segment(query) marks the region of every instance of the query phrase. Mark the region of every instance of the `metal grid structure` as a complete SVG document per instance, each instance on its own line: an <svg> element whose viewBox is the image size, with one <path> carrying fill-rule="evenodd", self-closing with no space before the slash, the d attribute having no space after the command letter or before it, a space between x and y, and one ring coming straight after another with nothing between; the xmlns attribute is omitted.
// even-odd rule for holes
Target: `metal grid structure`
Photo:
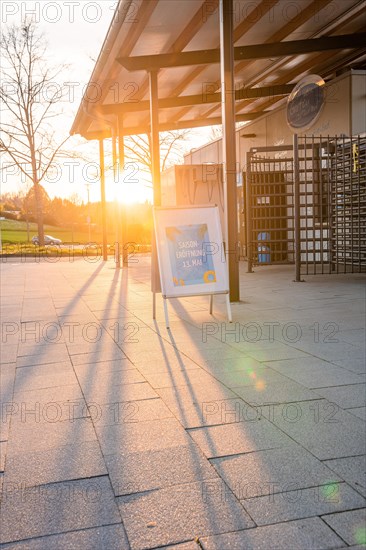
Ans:
<svg viewBox="0 0 366 550"><path fill-rule="evenodd" d="M300 228L301 270L302 274L361 272L366 270L366 137L358 136L350 139L343 137L328 138L320 137L305 137L299 138L300 219Z"/></svg>
<svg viewBox="0 0 366 550"><path fill-rule="evenodd" d="M247 255L249 272L254 265L294 263L294 199L292 146L287 147L263 148L252 150L247 157L247 168L245 180L247 247ZM286 151L290 152L290 158L275 158L287 153ZM268 156L263 156L265 152Z"/></svg>
<svg viewBox="0 0 366 550"><path fill-rule="evenodd" d="M297 273L306 274L356 273L366 271L366 136L358 136L353 138L304 136L299 138L294 164L292 147L262 148L248 152L245 191L246 200L247 254L249 272L256 265L297 262ZM299 206L296 211L296 194ZM284 155L288 158L275 158ZM294 250L298 250L297 258Z"/></svg>

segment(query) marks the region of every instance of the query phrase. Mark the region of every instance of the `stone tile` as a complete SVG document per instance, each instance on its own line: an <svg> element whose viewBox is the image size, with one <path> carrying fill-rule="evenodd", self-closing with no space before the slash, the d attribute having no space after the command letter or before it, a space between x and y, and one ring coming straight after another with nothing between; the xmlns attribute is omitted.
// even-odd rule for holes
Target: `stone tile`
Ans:
<svg viewBox="0 0 366 550"><path fill-rule="evenodd" d="M262 350L259 345L257 350L252 350L247 354L251 357L261 362L267 362L302 357L306 357L306 355L303 351L287 346L270 348L266 350ZM245 350L245 345L243 349Z"/></svg>
<svg viewBox="0 0 366 550"><path fill-rule="evenodd" d="M348 412L366 421L366 407L355 407L357 408L353 408L347 409Z"/></svg>
<svg viewBox="0 0 366 550"><path fill-rule="evenodd" d="M41 389L54 388L64 386L76 385L78 382L74 372L71 369L66 371L57 372L53 374L45 375L37 375L37 370L41 367L25 367L17 369L14 388L15 393Z"/></svg>
<svg viewBox="0 0 366 550"><path fill-rule="evenodd" d="M65 337L68 341L72 342L75 335L81 335L84 328L87 324L96 322L96 318L92 312L77 313L72 311L68 312L67 310L58 310L57 314L58 320L62 327L64 327Z"/></svg>
<svg viewBox="0 0 366 550"><path fill-rule="evenodd" d="M93 387L87 386L83 386L83 393L88 404L89 403L96 403L102 405L109 403L118 403L158 398L158 396L148 383L145 382L141 383L136 383L119 385L107 384L93 384Z"/></svg>
<svg viewBox="0 0 366 550"><path fill-rule="evenodd" d="M193 539L198 535L202 536L248 528L255 525L234 497L230 495L224 500L214 494L202 494L202 483L189 483L151 492L121 497L117 499L126 531L133 550L171 545Z"/></svg>
<svg viewBox="0 0 366 550"><path fill-rule="evenodd" d="M58 353L62 351L67 353L67 349L65 344L61 326L57 323L48 324L38 323L39 324L30 323L28 328L24 329L25 334L22 334L18 349L18 356L39 355L48 353L52 353L53 350ZM31 330L31 334L27 335L26 330ZM23 324L22 327L28 327L28 324Z"/></svg>
<svg viewBox="0 0 366 550"><path fill-rule="evenodd" d="M106 426L95 425L96 430L103 454L111 454L140 452L150 450L152 451L182 446L189 444L191 440L182 427L175 418L167 418L167 419L147 421L146 422L115 424Z"/></svg>
<svg viewBox="0 0 366 550"><path fill-rule="evenodd" d="M366 367L365 354L362 356L357 358L353 357L351 361L349 358L335 358L332 362L338 366L340 366L348 370L361 374L361 373L366 374Z"/></svg>
<svg viewBox="0 0 366 550"><path fill-rule="evenodd" d="M2 376L1 378L0 389L0 399L1 403L7 403L11 401L12 401L13 397L14 383L14 375L10 375L6 376Z"/></svg>
<svg viewBox="0 0 366 550"><path fill-rule="evenodd" d="M266 368L261 362L257 361L251 357L249 357L242 353L237 352L235 357L226 357L223 359L217 359L213 358L203 364L203 368L214 375L215 372L224 374L226 370L228 373L241 371L246 373L251 376L259 370Z"/></svg>
<svg viewBox="0 0 366 550"><path fill-rule="evenodd" d="M0 535L0 542L8 542L77 530L119 523L120 518L111 487L107 476L83 480L79 480L26 488L20 485L4 487L4 496L2 504L2 529Z"/></svg>
<svg viewBox="0 0 366 550"><path fill-rule="evenodd" d="M90 409L91 416L95 425L102 426L106 426L116 424L133 424L140 422L150 421L173 417L173 415L160 398L150 399L108 404L96 407L95 403Z"/></svg>
<svg viewBox="0 0 366 550"><path fill-rule="evenodd" d="M188 542L179 544L170 545L164 548L167 550L197 550L197 542L194 540Z"/></svg>
<svg viewBox="0 0 366 550"><path fill-rule="evenodd" d="M77 365L95 363L101 362L121 360L126 358L126 356L118 347L114 347L116 348L105 350L101 349L94 353L85 353L73 355L71 356L71 360L73 365Z"/></svg>
<svg viewBox="0 0 366 550"><path fill-rule="evenodd" d="M184 427L189 428L200 426L216 424L222 424L223 410L226 409L225 402L228 401L228 408L235 411L235 394L224 386L218 382L213 382L210 386L200 387L196 387L182 386L178 388L162 388L156 390L165 403L175 416L177 417ZM240 406L242 405L242 401L238 399Z"/></svg>
<svg viewBox="0 0 366 550"><path fill-rule="evenodd" d="M5 482L13 482L22 483L28 486L40 485L73 479L89 478L89 477L105 475L108 473L97 441L84 441L47 450L20 453L7 458Z"/></svg>
<svg viewBox="0 0 366 550"><path fill-rule="evenodd" d="M366 497L366 456L352 456L347 458L341 458L322 462L324 464L338 475L351 486L365 497Z"/></svg>
<svg viewBox="0 0 366 550"><path fill-rule="evenodd" d="M191 357L192 353L194 358L194 355L198 352L204 355L207 348L211 351L217 350L219 353L225 345L225 344L214 338L210 338L208 337L206 342L203 342L199 336L198 338L181 341L177 341L173 340L174 346L179 350Z"/></svg>
<svg viewBox="0 0 366 550"><path fill-rule="evenodd" d="M314 356L328 361L332 361L340 359L348 359L351 363L353 359L360 359L361 349L353 345L338 341L339 342L332 342L328 343L322 342L317 343L311 342L298 342L295 344L298 349L302 349L308 353ZM336 334L335 337L337 339Z"/></svg>
<svg viewBox="0 0 366 550"><path fill-rule="evenodd" d="M254 386L249 386L233 388L231 389L234 391L248 403L251 404L262 405L272 403L287 403L313 400L317 398L317 394L301 385L284 378L284 382L279 382L271 383L271 380L267 385L265 378L259 378Z"/></svg>
<svg viewBox="0 0 366 550"><path fill-rule="evenodd" d="M19 388L19 390L14 392L14 400L22 403L29 404L29 409L32 409L32 404L37 403L47 404L52 403L60 403L70 401L83 400L83 395L75 377L73 384L58 386L52 386L43 388L31 389Z"/></svg>
<svg viewBox="0 0 366 550"><path fill-rule="evenodd" d="M266 550L270 548L278 550L319 550L340 548L343 547L343 542L320 518L312 518L308 519L266 526L209 537L200 538L204 550Z"/></svg>
<svg viewBox="0 0 366 550"><path fill-rule="evenodd" d="M170 372L164 372L154 373L148 372L144 373L145 378L153 388L163 388L185 386L191 386L195 388L198 386L205 386L214 383L215 379L201 368L186 371L180 370L173 370Z"/></svg>
<svg viewBox="0 0 366 550"><path fill-rule="evenodd" d="M354 384L352 385L343 385L339 387L329 388L324 388L316 390L316 393L325 398L329 401L336 404L345 409L349 408L360 407L365 406L366 402L366 384Z"/></svg>
<svg viewBox="0 0 366 550"><path fill-rule="evenodd" d="M83 339L77 340L72 343L67 343L67 349L70 356L77 355L81 352L85 354L103 355L104 354L108 357L121 350L116 343L108 336L108 339L104 337L96 342L88 342Z"/></svg>
<svg viewBox="0 0 366 550"><path fill-rule="evenodd" d="M120 348L123 349L124 353L129 357L132 362L139 359L141 354L145 354L146 350L151 350L152 354L152 360L156 359L155 353L159 353L161 359L164 357L163 352L164 347L161 344L161 338L150 336L152 337L147 337L143 340L138 342L123 342L119 344Z"/></svg>
<svg viewBox="0 0 366 550"><path fill-rule="evenodd" d="M10 421L12 413L11 412L14 405L11 401L7 403L1 403L0 412L1 429L0 434L1 439L5 441L7 441L9 437L10 431Z"/></svg>
<svg viewBox="0 0 366 550"><path fill-rule="evenodd" d="M190 435L208 458L220 457L250 452L267 449L277 448L292 444L292 440L285 435L262 417L256 417L254 409L253 421L239 422L227 425L215 426L204 428L197 428L189 431Z"/></svg>
<svg viewBox="0 0 366 550"><path fill-rule="evenodd" d="M36 365L31 366L19 367L16 370L16 376L20 381L23 377L28 380L35 376L45 376L45 377L67 373L66 374L73 372L73 368L70 360L57 363L55 363Z"/></svg>
<svg viewBox="0 0 366 550"><path fill-rule="evenodd" d="M365 546L364 544L362 545L357 545L353 546L355 545L344 547L343 546L341 550L364 550Z"/></svg>
<svg viewBox="0 0 366 550"><path fill-rule="evenodd" d="M167 362L188 359L188 356L180 351L170 343L162 339L155 345L148 348L148 349L142 345L133 345L125 346L129 351L128 356L132 359L134 363L142 363L157 362L163 360Z"/></svg>
<svg viewBox="0 0 366 550"><path fill-rule="evenodd" d="M247 499L243 501L243 505L257 525L260 526L316 516L334 512L356 509L366 506L366 500L345 483L331 483L327 485L314 487L307 489L299 489L282 493Z"/></svg>
<svg viewBox="0 0 366 550"><path fill-rule="evenodd" d="M8 343L10 344L4 344L2 345L1 354L1 362L4 363L14 363L17 359L17 354L18 344L12 344Z"/></svg>
<svg viewBox="0 0 366 550"><path fill-rule="evenodd" d="M108 319L99 319L101 324L112 337L119 336L119 341L122 342L137 337L137 339L140 329L147 327L146 323L141 319L130 313L123 314L117 311L110 311L108 314ZM91 311L97 311L96 316L99 318L100 309Z"/></svg>
<svg viewBox="0 0 366 550"><path fill-rule="evenodd" d="M350 511L332 514L323 516L322 519L344 540L350 545L366 545L366 531L365 527L366 521L366 509L362 509L360 510Z"/></svg>
<svg viewBox="0 0 366 550"><path fill-rule="evenodd" d="M44 345L34 344L23 344L22 347L19 346L17 358L17 366L21 366L38 364L56 362L67 361L69 357L68 349L64 343L49 343ZM44 358L48 359L46 362Z"/></svg>
<svg viewBox="0 0 366 550"><path fill-rule="evenodd" d="M221 369L221 372L216 370L213 374L219 381L228 386L234 388L244 386L259 387L271 384L287 384L290 382L289 378L278 373L270 368L264 367L259 362L260 367L254 369L250 368L238 370L239 371L228 369Z"/></svg>
<svg viewBox="0 0 366 550"><path fill-rule="evenodd" d="M105 455L105 459L114 492L116 496L160 489L181 484L218 478L217 473L193 442L188 445L152 451L151 450L134 453L125 452L121 454Z"/></svg>
<svg viewBox="0 0 366 550"><path fill-rule="evenodd" d="M21 318L21 323L28 323L30 324L35 323L44 324L53 323L57 322L57 315L55 309L54 311L52 305L40 308L40 302L44 297L40 297L37 305L33 305L22 311Z"/></svg>
<svg viewBox="0 0 366 550"><path fill-rule="evenodd" d="M79 378L87 377L89 376L93 378L96 376L100 376L104 375L110 376L113 371L119 371L135 370L135 366L125 357L120 360L85 363L80 364L73 367Z"/></svg>
<svg viewBox="0 0 366 550"><path fill-rule="evenodd" d="M69 362L70 358L68 354L66 355L64 352L58 353L55 352L51 354L48 353L44 354L33 355L18 357L16 362L17 368L24 367L43 365L54 363L54 364L58 364L64 362Z"/></svg>
<svg viewBox="0 0 366 550"><path fill-rule="evenodd" d="M2 377L8 378L6 377L15 377L16 364L15 362L11 363L6 363L1 361L0 364L0 381L1 383ZM1 354L0 356L0 361L1 359Z"/></svg>
<svg viewBox="0 0 366 550"><path fill-rule="evenodd" d="M0 473L4 471L6 455L7 442L5 439L4 441L0 441Z"/></svg>
<svg viewBox="0 0 366 550"><path fill-rule="evenodd" d="M92 309L93 313L96 318L101 321L105 320L110 321L111 326L115 320L122 318L125 323L124 318L125 320L124 313L125 309L123 306L117 307L107 307L99 306L99 309ZM129 318L134 319L134 316Z"/></svg>
<svg viewBox="0 0 366 550"><path fill-rule="evenodd" d="M96 435L90 418L78 418L71 420L52 422L47 421L45 413L41 410L39 423L35 421L35 416L29 418L27 422L22 422L20 417L17 423L12 422L11 431L11 440L8 444L7 451L8 458L16 454L23 454L25 449L29 452L36 451L44 451L83 441L96 441ZM69 414L69 408L61 411L66 415ZM47 414L51 414L48 410Z"/></svg>
<svg viewBox="0 0 366 550"><path fill-rule="evenodd" d="M218 365L222 364L226 364L226 361L237 359L238 360L242 358L246 355L244 351L237 350L229 346L223 344L220 349L211 349L207 347L198 349L191 349L189 353L189 357L200 365L209 364L213 362Z"/></svg>
<svg viewBox="0 0 366 550"><path fill-rule="evenodd" d="M240 500L248 498L285 492L289 490L302 489L325 484L331 482L340 481L340 478L304 449L294 444L287 447L260 451L223 458L212 459L211 461L220 475L234 493Z"/></svg>
<svg viewBox="0 0 366 550"><path fill-rule="evenodd" d="M355 384L364 381L359 378L360 375L316 358L307 358L298 363L292 360L280 361L273 361L269 364L271 368L301 384L310 389L351 384Z"/></svg>
<svg viewBox="0 0 366 550"><path fill-rule="evenodd" d="M9 543L2 546L4 550L77 550L83 549L92 550L129 550L129 545L122 524L116 524L112 525L108 525L95 528L90 528L82 530L30 539L13 543Z"/></svg>
<svg viewBox="0 0 366 550"><path fill-rule="evenodd" d="M365 454L365 425L364 421L341 409L337 405L324 400L318 400L274 407L271 411L270 407L262 408L263 415L269 417L279 428L321 460Z"/></svg>
<svg viewBox="0 0 366 550"><path fill-rule="evenodd" d="M85 369L83 365L76 368L78 380L82 388L88 391L92 391L102 385L111 387L134 383L146 382L145 378L140 374L138 370L133 368L116 370L104 369L98 370L91 368Z"/></svg>
<svg viewBox="0 0 366 550"><path fill-rule="evenodd" d="M363 327L358 329L342 330L338 333L339 340L356 345L360 343L361 342L365 343L365 335Z"/></svg>
<svg viewBox="0 0 366 550"><path fill-rule="evenodd" d="M190 359L184 356L178 357L168 357L170 358L162 357L159 359L150 359L152 360L145 359L142 361L135 359L133 355L128 354L136 368L145 376L150 374L155 375L160 374L169 375L173 372L178 372L182 371L184 373L187 371L202 369L199 365Z"/></svg>

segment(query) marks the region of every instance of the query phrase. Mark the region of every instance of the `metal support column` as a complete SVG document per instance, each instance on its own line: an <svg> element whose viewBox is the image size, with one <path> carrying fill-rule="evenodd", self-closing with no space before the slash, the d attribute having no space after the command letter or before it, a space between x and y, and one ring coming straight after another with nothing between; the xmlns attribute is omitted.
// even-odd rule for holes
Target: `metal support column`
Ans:
<svg viewBox="0 0 366 550"><path fill-rule="evenodd" d="M234 82L234 61L233 38L233 0L220 0L220 51L222 98L223 151L225 208L226 224L225 231L226 251L228 260L229 276L230 299L233 303L240 300L239 287L239 260L237 236L237 197L236 174L236 150Z"/></svg>
<svg viewBox="0 0 366 550"><path fill-rule="evenodd" d="M161 206L161 199L160 154L159 127L159 118L158 95L158 75L157 71L152 71L149 73L150 89L150 114L151 136L151 152L152 170L154 206Z"/></svg>
<svg viewBox="0 0 366 550"><path fill-rule="evenodd" d="M293 137L294 180L294 241L295 251L295 282L301 282L301 249L300 206L300 188L299 165L298 134L294 134Z"/></svg>
<svg viewBox="0 0 366 550"><path fill-rule="evenodd" d="M127 234L127 209L122 200L120 207L121 219L120 228L119 226L120 232L119 236L120 238L120 247L122 255L122 262L123 266L128 266ZM124 173L125 159L124 143L123 128L123 116L119 115L118 118L118 150L119 170L120 178L122 178L122 174ZM123 185L124 181L120 184Z"/></svg>
<svg viewBox="0 0 366 550"><path fill-rule="evenodd" d="M115 257L116 269L119 269L121 267L120 254L120 207L118 197L118 188L120 184L119 177L119 172L117 152L117 132L115 127L113 125L112 130L112 157L113 167L114 185L116 190L115 197Z"/></svg>
<svg viewBox="0 0 366 550"><path fill-rule="evenodd" d="M101 200L102 220L102 247L103 261L107 261L108 257L107 246L107 237L106 214L106 207L105 184L105 170L104 147L104 143L102 139L99 142L100 171Z"/></svg>
<svg viewBox="0 0 366 550"><path fill-rule="evenodd" d="M154 206L160 206L161 204L160 160L159 118L158 99L158 75L157 71L152 71L149 73L150 93L150 115L151 137L150 144L151 150L152 172L153 194L153 200ZM155 234L152 238L151 275L151 287L153 294L153 317L155 320L155 293L160 291L160 285L156 246L155 239Z"/></svg>

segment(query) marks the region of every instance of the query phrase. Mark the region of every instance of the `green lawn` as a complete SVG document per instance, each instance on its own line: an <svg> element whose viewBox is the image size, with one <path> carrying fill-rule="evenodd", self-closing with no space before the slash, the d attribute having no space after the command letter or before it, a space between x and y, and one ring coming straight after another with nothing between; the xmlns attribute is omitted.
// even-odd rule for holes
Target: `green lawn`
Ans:
<svg viewBox="0 0 366 550"><path fill-rule="evenodd" d="M27 225L25 221L7 220L1 220L0 222L2 243L28 243L27 232ZM83 231L75 230L73 231L71 227L65 228L47 225L45 225L44 228L45 233L57 238L61 239L63 243L87 243L89 240L88 230ZM102 237L101 232L97 231L93 228L91 232L91 242L102 242ZM37 223L29 223L30 241L33 236L38 234ZM115 241L115 237L113 233L108 233L108 242L112 243Z"/></svg>
<svg viewBox="0 0 366 550"><path fill-rule="evenodd" d="M0 220L2 248L2 253L5 254L15 255L19 254L31 255L37 252L44 254L68 255L72 249L72 255L81 255L85 253L92 255L101 253L102 233L92 228L90 243L98 243L98 249L94 247L82 249L73 249L70 247L54 247L53 252L49 246L43 249L34 246L27 238L27 226L26 222L13 220ZM74 244L87 244L89 241L89 235L88 230L82 231L73 230L70 228L62 228L45 224L44 229L45 233L54 237L62 240L63 244L69 245ZM152 251L150 245L137 245L132 249L128 249L128 253L142 253ZM114 253L114 244L116 239L114 232L108 232L107 235L109 245L108 251L109 255ZM31 222L29 225L30 241L33 236L38 234L37 224Z"/></svg>

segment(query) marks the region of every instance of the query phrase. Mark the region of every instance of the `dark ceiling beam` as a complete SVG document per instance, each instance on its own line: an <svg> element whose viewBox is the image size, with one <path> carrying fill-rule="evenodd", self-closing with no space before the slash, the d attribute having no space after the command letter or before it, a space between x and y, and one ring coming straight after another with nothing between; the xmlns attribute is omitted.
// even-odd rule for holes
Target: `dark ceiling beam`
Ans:
<svg viewBox="0 0 366 550"><path fill-rule="evenodd" d="M271 34L267 39L263 41L264 44L280 42L286 39L300 27L305 24L308 20L314 18L316 14L320 12L324 8L334 0L313 0L307 7L303 9L281 27ZM240 79L244 73L244 70L256 63L256 60L246 60L235 63L234 72ZM208 109L202 116L205 117L215 116L217 105ZM243 107L242 102L240 102L235 105L236 112L240 112ZM217 80L217 89L221 88L221 82ZM248 87L253 87L253 83L248 83ZM308 38L316 38L319 36L310 36ZM277 64L281 61L277 60ZM330 33L322 33L325 34L332 34ZM283 58L287 60L289 58Z"/></svg>
<svg viewBox="0 0 366 550"><path fill-rule="evenodd" d="M319 38L313 39L290 41L234 47L234 54L235 61L241 61L245 59L254 59L269 58L303 54L322 51L361 48L365 48L366 40L366 33L362 33L333 36L324 36ZM178 53L155 55L128 57L121 57L116 60L129 71L146 70L156 70L162 68L220 63L220 49L209 49Z"/></svg>
<svg viewBox="0 0 366 550"><path fill-rule="evenodd" d="M214 125L219 125L223 122L220 116L202 120L200 119L186 120L182 120L178 122L159 123L159 132L202 127ZM146 134L150 132L150 125L143 125L145 126L127 127L123 128L122 135L124 136ZM106 139L111 137L110 131L95 131L93 132L89 132L82 134L85 139L90 140L95 140ZM249 113L236 115L236 122L245 122L254 120L266 113L262 112L258 112L254 113Z"/></svg>
<svg viewBox="0 0 366 550"><path fill-rule="evenodd" d="M174 42L170 45L168 53L181 52L190 42L199 31L208 19L214 14L218 7L218 0L204 0L202 4L198 9L189 22ZM141 84L137 93L137 97L140 99L144 96L149 89L149 77L148 75ZM178 93L171 95L179 95Z"/></svg>
<svg viewBox="0 0 366 550"><path fill-rule="evenodd" d="M163 98L159 99L159 109L187 106L192 106L216 103L221 103L221 92L217 93L212 93L208 90L199 94L168 98ZM294 87L294 83L289 85L283 85L253 88L242 88L235 91L235 101L241 101L251 99L265 98L290 94ZM144 101L110 104L101 106L98 110L102 115L120 115L135 112L148 111L150 108L150 101Z"/></svg>
<svg viewBox="0 0 366 550"><path fill-rule="evenodd" d="M259 21L279 3L279 0L262 0L259 4L254 5L247 15L234 30L234 43L241 39L257 24L259 24ZM195 81L205 71L208 66L206 65L199 65L190 70L178 83L171 92L170 96L179 96L183 93L190 83ZM189 112L191 107L183 107L178 114L178 118L184 118ZM220 49L220 41L218 41L216 48ZM215 91L219 90L220 86L217 86Z"/></svg>

